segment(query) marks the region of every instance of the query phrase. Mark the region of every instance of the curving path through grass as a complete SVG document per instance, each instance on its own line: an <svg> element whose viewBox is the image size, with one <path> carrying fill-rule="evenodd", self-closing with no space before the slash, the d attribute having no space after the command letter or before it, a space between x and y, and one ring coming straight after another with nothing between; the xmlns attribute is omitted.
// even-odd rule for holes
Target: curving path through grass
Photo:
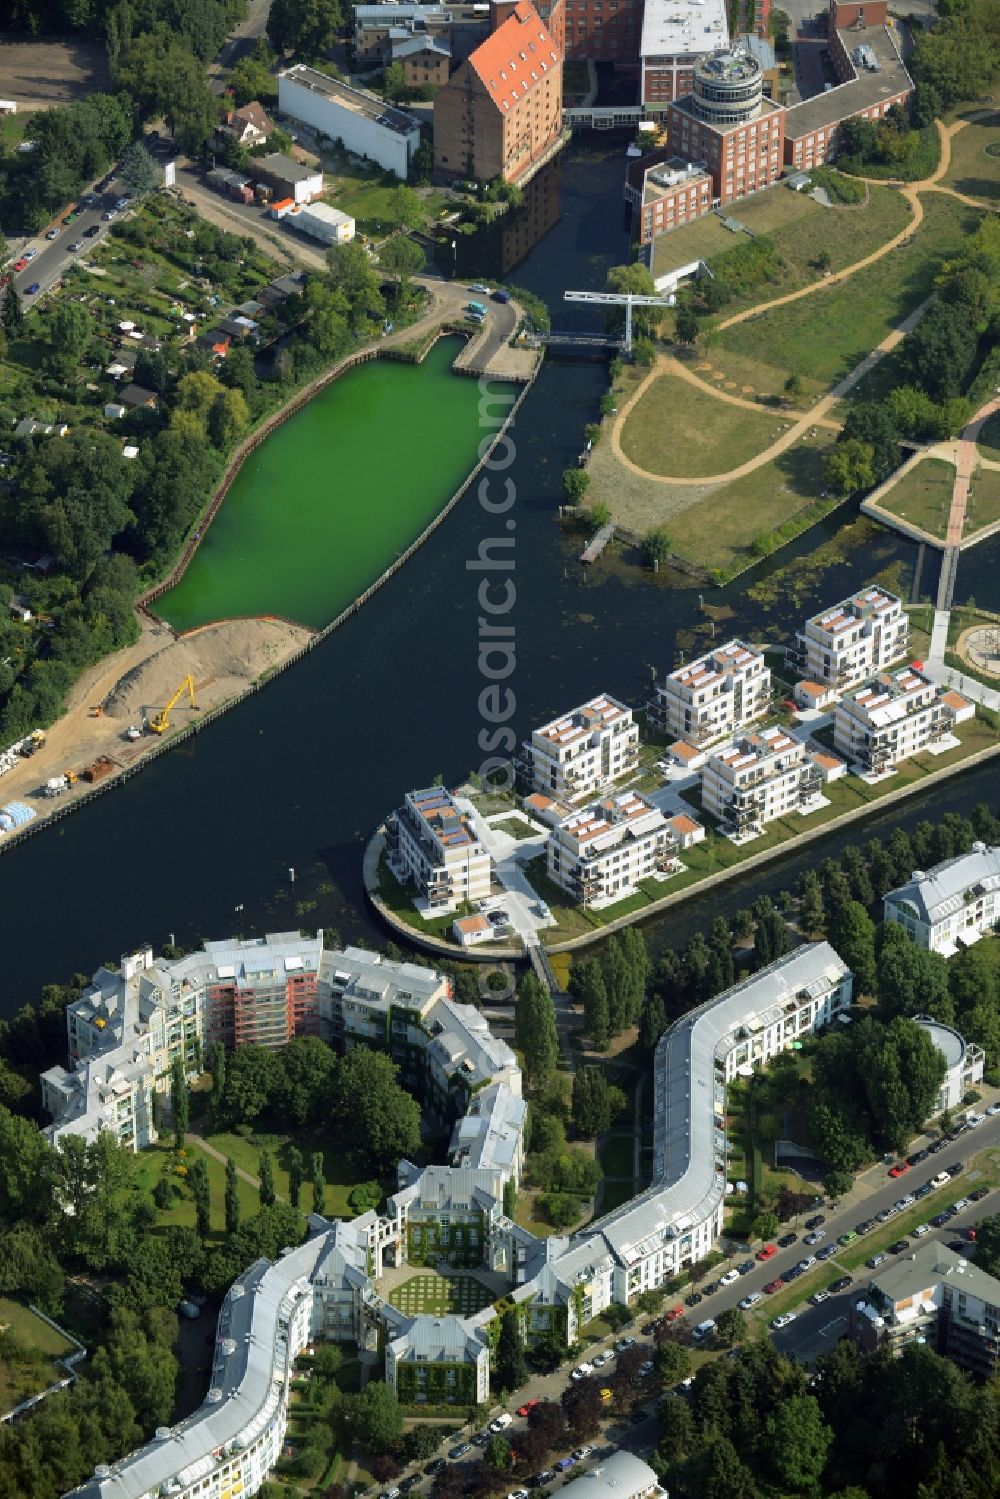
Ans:
<svg viewBox="0 0 1000 1499"><path fill-rule="evenodd" d="M673 355L661 355L618 413L611 431L611 447L617 460L638 477L656 484L686 486L694 482L703 486L724 484L741 478L770 463L798 441L808 429L819 426L839 431L841 424L828 415L835 404L913 329L924 309L925 302L887 335L857 366L766 449L740 465L722 473L697 477L660 475L640 467L624 454L620 436L631 411L657 378L664 374L675 375L722 402L759 412L764 409L758 403L727 393L698 378ZM948 126L935 120L940 140L940 158L933 173L917 182L900 184L900 191L911 207L911 218L904 228L876 250L836 274L766 302L757 303L715 325L718 332L837 285L886 256L916 233L924 217L921 192L938 192L971 207L991 212L991 207L942 184L941 179L951 167L951 138L969 122L964 118ZM868 183L876 179L860 179Z"/></svg>

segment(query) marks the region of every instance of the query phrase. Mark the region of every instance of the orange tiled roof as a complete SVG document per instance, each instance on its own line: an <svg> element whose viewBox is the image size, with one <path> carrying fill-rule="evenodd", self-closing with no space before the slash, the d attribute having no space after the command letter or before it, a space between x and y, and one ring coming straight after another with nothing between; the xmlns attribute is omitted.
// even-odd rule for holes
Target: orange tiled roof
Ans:
<svg viewBox="0 0 1000 1499"><path fill-rule="evenodd" d="M518 0L513 13L477 48L470 54L469 61L496 107L504 113L522 101L562 59L550 35L529 0Z"/></svg>

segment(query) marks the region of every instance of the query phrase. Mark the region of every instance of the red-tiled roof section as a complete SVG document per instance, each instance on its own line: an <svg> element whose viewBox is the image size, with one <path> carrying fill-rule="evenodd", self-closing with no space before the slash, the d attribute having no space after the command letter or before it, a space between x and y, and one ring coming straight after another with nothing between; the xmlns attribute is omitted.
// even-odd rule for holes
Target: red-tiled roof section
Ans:
<svg viewBox="0 0 1000 1499"><path fill-rule="evenodd" d="M529 0L518 0L512 15L476 49L470 54L469 61L498 110L505 112L525 98L561 60L558 49Z"/></svg>

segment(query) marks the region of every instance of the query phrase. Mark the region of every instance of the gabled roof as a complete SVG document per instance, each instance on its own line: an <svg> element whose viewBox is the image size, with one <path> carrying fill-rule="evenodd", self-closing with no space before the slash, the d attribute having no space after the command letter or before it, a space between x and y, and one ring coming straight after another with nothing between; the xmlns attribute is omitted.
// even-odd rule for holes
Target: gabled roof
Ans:
<svg viewBox="0 0 1000 1499"><path fill-rule="evenodd" d="M511 15L471 53L468 60L497 109L504 112L518 104L555 68L561 64L562 56L534 8L527 0L519 0Z"/></svg>
<svg viewBox="0 0 1000 1499"><path fill-rule="evenodd" d="M940 863L927 872L917 872L908 883L885 894L885 905L897 906L905 903L911 905L924 925L932 926L961 910L965 905L968 894L977 890L992 891L1000 889L1000 848L977 844L969 854Z"/></svg>

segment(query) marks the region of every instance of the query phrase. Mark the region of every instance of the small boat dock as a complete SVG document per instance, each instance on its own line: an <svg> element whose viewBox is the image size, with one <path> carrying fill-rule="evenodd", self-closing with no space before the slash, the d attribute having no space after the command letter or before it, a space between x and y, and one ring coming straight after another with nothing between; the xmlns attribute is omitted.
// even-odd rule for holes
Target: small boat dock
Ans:
<svg viewBox="0 0 1000 1499"><path fill-rule="evenodd" d="M580 561L586 565L596 561L615 534L615 524L611 522L599 529L590 541L581 555Z"/></svg>

